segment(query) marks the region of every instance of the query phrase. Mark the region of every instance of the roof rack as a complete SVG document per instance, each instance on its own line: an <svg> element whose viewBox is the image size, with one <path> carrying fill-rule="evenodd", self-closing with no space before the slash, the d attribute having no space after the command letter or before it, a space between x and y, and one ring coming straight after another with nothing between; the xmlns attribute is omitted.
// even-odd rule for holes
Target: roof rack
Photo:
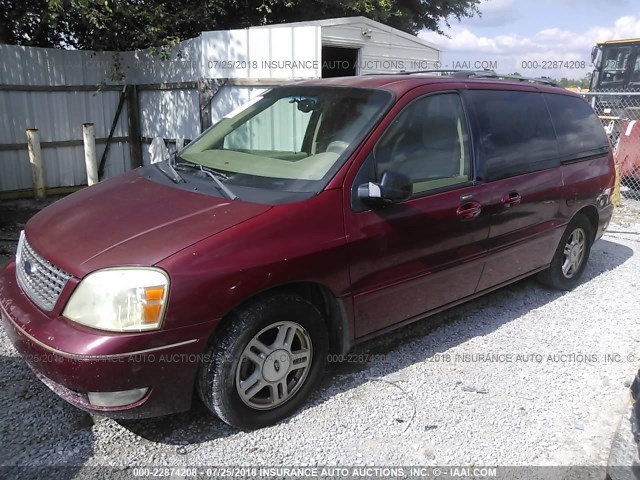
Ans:
<svg viewBox="0 0 640 480"><path fill-rule="evenodd" d="M561 87L561 85L547 77L541 77L537 78L531 77L525 77L514 75L499 74L492 70L452 70L434 69L433 70L403 71L395 73L393 75L433 74L438 74L441 76L448 76L454 78L485 78L499 80L505 80L540 84L557 87Z"/></svg>

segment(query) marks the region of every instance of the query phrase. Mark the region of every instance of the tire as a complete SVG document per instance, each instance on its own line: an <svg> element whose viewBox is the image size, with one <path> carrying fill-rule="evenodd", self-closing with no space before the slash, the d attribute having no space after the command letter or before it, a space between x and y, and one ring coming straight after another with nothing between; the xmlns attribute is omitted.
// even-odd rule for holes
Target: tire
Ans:
<svg viewBox="0 0 640 480"><path fill-rule="evenodd" d="M210 346L199 372L198 387L200 398L211 411L227 424L245 430L255 429L276 423L294 413L304 402L323 374L328 350L328 336L323 317L315 306L301 297L291 294L279 294L257 300L236 312Z"/></svg>
<svg viewBox="0 0 640 480"><path fill-rule="evenodd" d="M571 221L567 227L559 243L549 268L539 273L536 278L543 284L552 288L566 291L571 290L577 286L587 264L594 237L593 228L588 218L582 214L578 214ZM582 241L583 247L581 251L577 246Z"/></svg>

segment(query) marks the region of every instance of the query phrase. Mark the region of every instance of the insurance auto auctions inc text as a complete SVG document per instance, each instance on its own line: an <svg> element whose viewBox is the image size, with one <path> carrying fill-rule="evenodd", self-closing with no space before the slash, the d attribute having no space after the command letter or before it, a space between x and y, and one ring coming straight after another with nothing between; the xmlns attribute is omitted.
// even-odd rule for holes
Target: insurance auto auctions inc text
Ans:
<svg viewBox="0 0 640 480"><path fill-rule="evenodd" d="M437 69L465 70L470 69L478 70L489 69L496 70L499 64L494 60L474 60L454 61L444 64L439 61L417 59L419 60L363 60L356 64L348 60L328 60L324 61L316 60L211 60L207 62L208 69L239 70L289 70L293 69L302 70L335 70L350 69L357 66L360 70L389 71L409 71Z"/></svg>

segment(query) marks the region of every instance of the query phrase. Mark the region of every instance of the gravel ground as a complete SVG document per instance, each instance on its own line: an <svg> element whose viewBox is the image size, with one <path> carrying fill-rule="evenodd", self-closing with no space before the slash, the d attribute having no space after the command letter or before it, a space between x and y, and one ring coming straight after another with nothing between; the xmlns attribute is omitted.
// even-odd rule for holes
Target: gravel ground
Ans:
<svg viewBox="0 0 640 480"><path fill-rule="evenodd" d="M253 432L237 432L211 416L197 401L190 412L157 419L125 422L91 416L65 403L40 383L27 368L0 329L0 465L110 465L114 466L159 465L536 465L606 465L613 434L627 407L629 382L640 365L640 325L638 307L640 256L640 208L620 208L608 234L594 246L583 284L568 294L547 290L530 278L356 348L355 353L374 355L373 361L334 364L304 410L279 425ZM5 222L0 235L13 235L19 230Z"/></svg>
<svg viewBox="0 0 640 480"><path fill-rule="evenodd" d="M41 201L37 201L32 199L24 199L9 201L0 201L0 267L6 263L15 253L19 234L30 217L43 208L58 200L60 197L53 196Z"/></svg>

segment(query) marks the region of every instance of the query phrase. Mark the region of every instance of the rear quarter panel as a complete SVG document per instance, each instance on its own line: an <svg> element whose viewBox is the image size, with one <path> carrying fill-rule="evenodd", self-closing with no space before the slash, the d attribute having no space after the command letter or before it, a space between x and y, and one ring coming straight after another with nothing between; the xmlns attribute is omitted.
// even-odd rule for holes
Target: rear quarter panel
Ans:
<svg viewBox="0 0 640 480"><path fill-rule="evenodd" d="M561 164L561 171L563 182L563 196L565 200L562 205L562 214L568 223L577 212L588 206L594 206L598 212L598 224L597 238L601 235L604 228L611 218L613 208L610 202L610 198L615 182L615 171L613 155L609 155L576 162Z"/></svg>

